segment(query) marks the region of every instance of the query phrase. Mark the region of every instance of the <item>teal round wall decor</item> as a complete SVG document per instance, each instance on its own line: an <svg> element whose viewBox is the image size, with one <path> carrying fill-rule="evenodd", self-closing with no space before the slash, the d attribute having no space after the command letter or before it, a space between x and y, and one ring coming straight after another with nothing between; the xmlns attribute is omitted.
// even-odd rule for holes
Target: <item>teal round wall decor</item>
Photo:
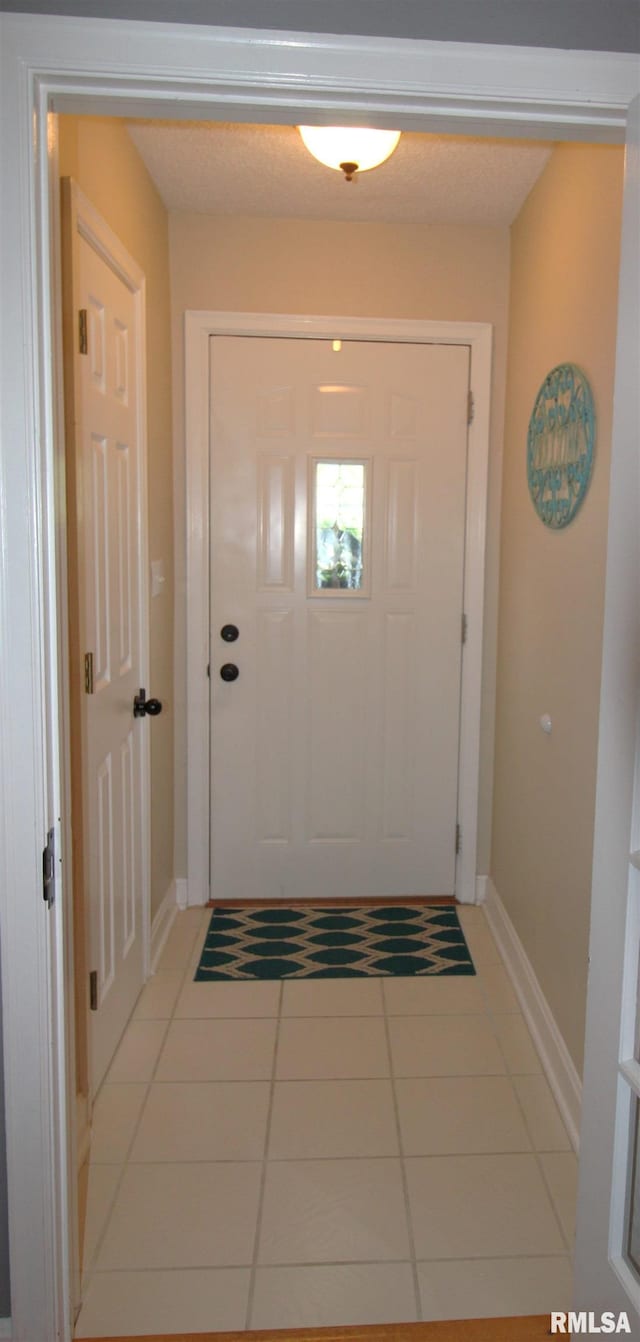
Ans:
<svg viewBox="0 0 640 1342"><path fill-rule="evenodd" d="M529 423L527 442L527 473L529 489L534 506L544 524L553 529L561 529L571 522L583 501L591 479L595 442L595 413L591 389L585 374L575 365L568 363L556 366L546 377L538 392Z"/></svg>

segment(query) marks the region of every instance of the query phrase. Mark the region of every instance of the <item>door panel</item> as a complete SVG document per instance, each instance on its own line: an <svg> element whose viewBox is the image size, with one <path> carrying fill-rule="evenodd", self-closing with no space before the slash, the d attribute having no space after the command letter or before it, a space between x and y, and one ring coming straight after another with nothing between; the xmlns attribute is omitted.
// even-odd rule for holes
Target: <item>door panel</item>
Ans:
<svg viewBox="0 0 640 1342"><path fill-rule="evenodd" d="M256 725L256 793L258 841L265 843L289 843L291 836L291 745L292 722L291 716L293 685L292 673L294 644L293 612L289 610L258 611L258 645L261 651L257 673L257 703L269 703L269 713L258 714Z"/></svg>
<svg viewBox="0 0 640 1342"><path fill-rule="evenodd" d="M386 839L409 839L411 820L414 810L413 726L415 719L415 620L410 612L386 612L384 619L384 654L382 688L383 758L382 771L383 805L383 834Z"/></svg>
<svg viewBox="0 0 640 1342"><path fill-rule="evenodd" d="M211 343L211 797L211 882L213 898L434 895L454 893L469 355L467 347L345 341L337 354L330 341L216 336ZM225 644L218 631L230 621L241 630L237 643ZM232 660L240 674L232 683L220 678L220 667ZM329 464L313 505L317 461Z"/></svg>
<svg viewBox="0 0 640 1342"><path fill-rule="evenodd" d="M416 460L394 460L389 462L388 471L387 506L385 564L384 581L388 591L413 591L416 581L416 517L417 485Z"/></svg>
<svg viewBox="0 0 640 1342"><path fill-rule="evenodd" d="M142 808L144 723L133 721L132 700L142 681L141 570L139 526L143 447L138 402L138 313L134 293L82 235L77 238L76 305L87 310L88 353L75 355L76 403L76 490L81 648L93 654L93 689L81 696L85 895L89 917L90 969L97 972L97 1010L90 1012L90 1090L95 1093L105 1073L143 983L143 843Z"/></svg>
<svg viewBox="0 0 640 1342"><path fill-rule="evenodd" d="M308 612L308 660L304 698L308 715L308 746L304 761L304 791L308 799L307 839L312 843L343 842L361 843L364 838L364 804L363 787L366 745L365 722L365 696L361 693L363 653L367 646L368 624L367 613L351 609L313 609Z"/></svg>
<svg viewBox="0 0 640 1342"><path fill-rule="evenodd" d="M293 506L295 477L295 459L290 456L277 456L263 455L258 461L258 591L282 590L289 591L293 590L294 552Z"/></svg>

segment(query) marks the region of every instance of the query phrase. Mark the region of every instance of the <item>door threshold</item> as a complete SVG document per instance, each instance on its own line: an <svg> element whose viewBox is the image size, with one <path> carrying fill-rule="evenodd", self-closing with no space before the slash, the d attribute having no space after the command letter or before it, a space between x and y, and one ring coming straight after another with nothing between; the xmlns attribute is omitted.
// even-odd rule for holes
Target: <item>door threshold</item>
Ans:
<svg viewBox="0 0 640 1342"><path fill-rule="evenodd" d="M210 899L205 907L211 908L222 906L226 909L265 908L273 907L308 908L342 908L388 906L420 907L434 905L455 906L457 902L455 895L449 896L399 896L360 898L352 897L332 897L306 900L281 898L273 898L242 900Z"/></svg>
<svg viewBox="0 0 640 1342"><path fill-rule="evenodd" d="M94 1339L93 1342L541 1342L549 1336L549 1314L542 1315L415 1323L353 1326L343 1327L198 1333L161 1334Z"/></svg>

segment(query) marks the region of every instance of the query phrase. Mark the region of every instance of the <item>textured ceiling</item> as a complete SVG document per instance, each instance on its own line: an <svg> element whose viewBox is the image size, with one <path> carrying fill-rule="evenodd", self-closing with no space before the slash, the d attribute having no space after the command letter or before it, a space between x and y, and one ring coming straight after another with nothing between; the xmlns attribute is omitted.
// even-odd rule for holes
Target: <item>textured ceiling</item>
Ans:
<svg viewBox="0 0 640 1342"><path fill-rule="evenodd" d="M347 183L339 173L320 165L308 154L295 127L190 123L130 122L129 131L169 211L362 221L507 225L514 220L552 150L549 144L404 133L395 154L383 165Z"/></svg>

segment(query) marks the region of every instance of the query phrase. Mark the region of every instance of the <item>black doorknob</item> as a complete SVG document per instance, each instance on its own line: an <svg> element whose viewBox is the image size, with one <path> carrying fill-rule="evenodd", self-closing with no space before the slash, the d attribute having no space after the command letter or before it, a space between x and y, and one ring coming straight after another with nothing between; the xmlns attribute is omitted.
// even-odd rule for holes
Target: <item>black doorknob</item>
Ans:
<svg viewBox="0 0 640 1342"><path fill-rule="evenodd" d="M233 624L224 624L220 631L221 638L226 642L233 642L237 640L239 636L239 629Z"/></svg>
<svg viewBox="0 0 640 1342"><path fill-rule="evenodd" d="M155 698L146 699L146 691L142 686L136 696L135 694L133 705L133 711L134 717L142 717L146 715L154 717L159 715L162 711L162 702Z"/></svg>
<svg viewBox="0 0 640 1342"><path fill-rule="evenodd" d="M231 682L236 680L239 675L239 669L235 664L229 663L221 665L220 673L221 678L226 682Z"/></svg>

